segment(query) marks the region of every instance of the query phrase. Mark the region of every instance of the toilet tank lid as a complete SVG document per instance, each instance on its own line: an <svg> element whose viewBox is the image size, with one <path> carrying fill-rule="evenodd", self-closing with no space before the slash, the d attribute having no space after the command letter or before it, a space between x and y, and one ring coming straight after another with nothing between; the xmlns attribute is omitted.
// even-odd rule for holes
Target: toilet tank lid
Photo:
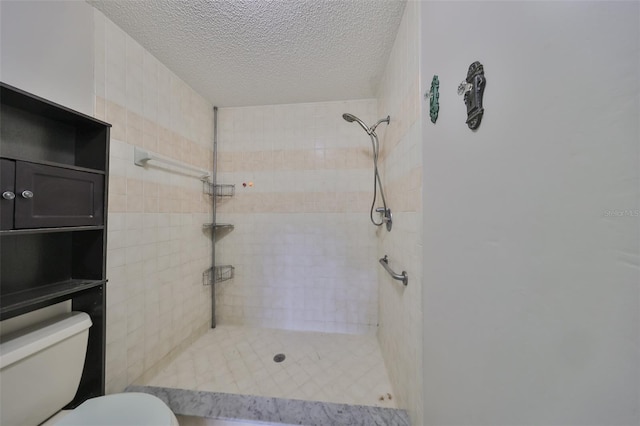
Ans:
<svg viewBox="0 0 640 426"><path fill-rule="evenodd" d="M114 394L89 399L60 419L55 426L84 426L88 425L101 426L172 426L178 423L172 411L162 400L155 396L148 394L135 392Z"/></svg>
<svg viewBox="0 0 640 426"><path fill-rule="evenodd" d="M88 329L92 324L89 315L83 312L70 312L52 318L9 334L3 337L0 346L0 369L7 367L14 363L42 350Z"/></svg>

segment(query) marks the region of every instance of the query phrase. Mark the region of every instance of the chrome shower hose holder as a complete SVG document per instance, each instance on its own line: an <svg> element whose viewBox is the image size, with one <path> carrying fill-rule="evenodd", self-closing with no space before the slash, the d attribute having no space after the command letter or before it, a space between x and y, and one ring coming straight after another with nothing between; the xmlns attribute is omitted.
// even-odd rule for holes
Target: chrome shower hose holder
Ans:
<svg viewBox="0 0 640 426"><path fill-rule="evenodd" d="M392 227L392 213L390 208L378 207L380 208L376 208L376 212L381 214L382 216L382 222L386 224L387 231L391 231Z"/></svg>

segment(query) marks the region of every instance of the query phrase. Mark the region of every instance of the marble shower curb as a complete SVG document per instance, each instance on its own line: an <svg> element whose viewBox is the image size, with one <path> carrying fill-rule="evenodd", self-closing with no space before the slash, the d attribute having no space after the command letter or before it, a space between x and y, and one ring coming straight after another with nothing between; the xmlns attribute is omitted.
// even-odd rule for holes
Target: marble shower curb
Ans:
<svg viewBox="0 0 640 426"><path fill-rule="evenodd" d="M240 420L270 422L288 425L327 426L410 426L409 416L405 410L389 408L276 398L200 391L148 386L128 386L124 392L141 392L153 395L164 401L176 415L181 415L226 420Z"/></svg>

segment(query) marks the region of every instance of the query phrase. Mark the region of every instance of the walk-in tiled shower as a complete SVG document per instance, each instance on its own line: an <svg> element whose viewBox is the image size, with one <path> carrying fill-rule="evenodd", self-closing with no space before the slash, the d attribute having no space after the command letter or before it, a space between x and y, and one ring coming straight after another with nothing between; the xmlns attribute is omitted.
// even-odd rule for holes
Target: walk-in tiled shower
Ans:
<svg viewBox="0 0 640 426"><path fill-rule="evenodd" d="M210 288L202 285L201 274L207 267L212 232L201 227L211 219L210 197L202 192L199 181L188 176L133 166L134 145L202 169L212 169L213 107L99 11L95 10L96 76L96 115L113 123L111 156L108 313L107 336L107 391L115 392L132 383L189 389L404 408L419 420L420 376L420 247L418 243L421 205L420 190L419 101L417 60L417 13L409 3L376 98L296 104L219 108L217 184L235 184L235 195L218 201L215 221L235 226L216 238L216 264L234 265L234 279L215 284L217 329L210 329ZM390 123L376 129L380 140L379 166L387 203L395 215L393 231L372 226L369 216L373 192L373 167L371 142L366 132L341 118L347 111L369 124L389 115ZM412 281L407 288L389 277L377 260L387 254L392 266L410 271ZM273 357L281 352L287 358L276 364Z"/></svg>

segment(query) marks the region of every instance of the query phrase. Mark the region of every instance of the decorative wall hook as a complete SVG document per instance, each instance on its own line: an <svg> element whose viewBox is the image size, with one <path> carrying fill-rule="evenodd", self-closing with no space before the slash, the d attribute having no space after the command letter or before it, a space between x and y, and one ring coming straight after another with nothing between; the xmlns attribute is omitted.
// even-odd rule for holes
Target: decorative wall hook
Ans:
<svg viewBox="0 0 640 426"><path fill-rule="evenodd" d="M458 87L458 95L464 95L464 101L467 108L467 118L466 122L469 128L473 130L478 128L482 119L484 111L482 102L484 90L486 82L483 66L480 62L476 61L469 66L466 80L460 83Z"/></svg>
<svg viewBox="0 0 640 426"><path fill-rule="evenodd" d="M471 90L473 86L471 83L469 83L465 80L461 82L458 87L458 95L463 95Z"/></svg>
<svg viewBox="0 0 640 426"><path fill-rule="evenodd" d="M439 109L439 79L437 75L434 75L432 81L430 90L425 94L425 99L429 100L430 104L430 115L432 123L436 123L438 117Z"/></svg>

